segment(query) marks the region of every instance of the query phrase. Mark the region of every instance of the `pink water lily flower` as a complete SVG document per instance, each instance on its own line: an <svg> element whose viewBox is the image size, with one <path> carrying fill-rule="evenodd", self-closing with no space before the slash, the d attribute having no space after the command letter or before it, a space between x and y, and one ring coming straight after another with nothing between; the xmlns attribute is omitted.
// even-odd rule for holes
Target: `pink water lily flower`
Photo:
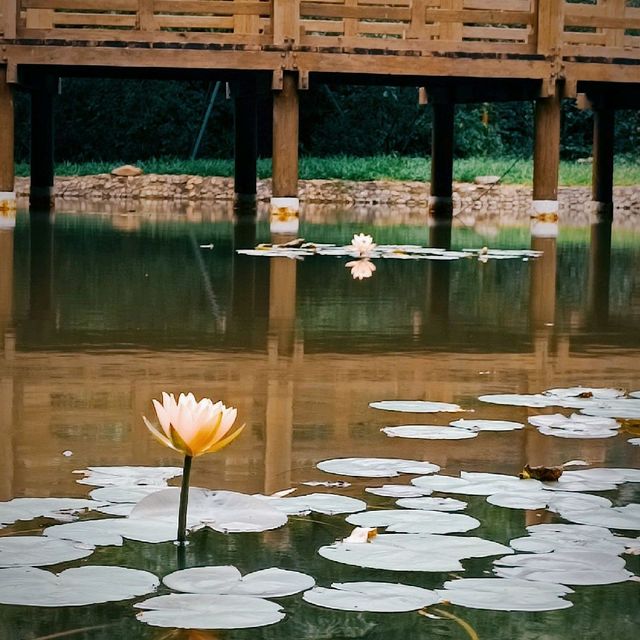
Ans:
<svg viewBox="0 0 640 640"><path fill-rule="evenodd" d="M153 402L161 428L156 427L143 415L145 424L154 437L164 445L190 457L194 457L217 451L231 443L243 431L244 425L230 433L237 416L237 408L227 407L220 401L215 403L206 397L197 402L192 393L180 394L177 403L173 395L162 392L162 404L154 399Z"/></svg>
<svg viewBox="0 0 640 640"><path fill-rule="evenodd" d="M377 245L373 242L373 238L369 235L361 233L359 234L354 234L351 243L351 247L357 252L360 257L365 257L370 255Z"/></svg>

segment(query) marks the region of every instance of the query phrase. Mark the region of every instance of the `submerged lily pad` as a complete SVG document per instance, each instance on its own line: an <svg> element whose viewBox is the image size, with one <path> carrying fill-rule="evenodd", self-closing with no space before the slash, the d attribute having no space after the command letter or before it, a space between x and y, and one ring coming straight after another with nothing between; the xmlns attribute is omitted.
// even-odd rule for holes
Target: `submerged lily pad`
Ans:
<svg viewBox="0 0 640 640"><path fill-rule="evenodd" d="M148 599L133 606L144 610L135 616L141 621L152 626L191 629L235 629L259 627L276 623L286 617L281 606L268 600L247 596L229 595L193 594L169 594Z"/></svg>
<svg viewBox="0 0 640 640"><path fill-rule="evenodd" d="M29 567L50 565L77 560L91 555L95 548L91 545L81 545L76 542L55 539L44 536L13 536L11 537L0 537L0 567Z"/></svg>
<svg viewBox="0 0 640 640"><path fill-rule="evenodd" d="M254 572L242 577L239 571L233 566L209 566L191 568L174 572L164 577L163 581L168 587L180 592L203 594L230 595L239 595L265 598L289 596L311 588L316 583L312 577L302 573L275 568L270 568Z"/></svg>
<svg viewBox="0 0 640 640"><path fill-rule="evenodd" d="M87 510L96 509L102 506L103 502L97 501L100 499L90 500L85 499L51 498L18 498L5 502L0 502L0 524L12 524L17 521L26 521L41 517L49 518L61 521L73 520L76 513Z"/></svg>
<svg viewBox="0 0 640 640"><path fill-rule="evenodd" d="M0 570L0 603L10 605L52 607L69 607L124 600L150 593L157 588L159 581L154 575L146 571L112 566L84 566L65 570L57 575L48 571L31 567L4 569Z"/></svg>
<svg viewBox="0 0 640 640"><path fill-rule="evenodd" d="M318 462L317 468L328 473L358 477L395 477L401 473L414 474L427 474L434 473L440 470L439 466L428 462L390 458L337 458Z"/></svg>
<svg viewBox="0 0 640 640"><path fill-rule="evenodd" d="M351 583L333 583L330 588L316 587L304 593L303 597L305 601L320 607L348 611L391 612L403 612L417 610L436 603L440 601L440 596L434 591L418 587L395 583L377 582L353 582Z"/></svg>
<svg viewBox="0 0 640 640"><path fill-rule="evenodd" d="M500 611L546 611L564 609L572 606L572 602L562 599L566 595L574 592L563 584L540 584L519 579L491 578L463 578L444 582L444 589L437 591L443 600L447 600L453 604L473 608Z"/></svg>
<svg viewBox="0 0 640 640"><path fill-rule="evenodd" d="M369 487L365 488L365 491L372 494L385 497L406 498L410 498L419 497L430 494L431 490L422 490L412 485L394 485L386 484L380 487Z"/></svg>
<svg viewBox="0 0 640 640"><path fill-rule="evenodd" d="M461 558L484 557L514 552L509 548L498 543L475 537L430 534L379 534L366 544L337 542L320 548L318 552L323 557L336 562L363 567L396 571L429 571L434 572L462 570Z"/></svg>
<svg viewBox="0 0 640 640"><path fill-rule="evenodd" d="M537 582L556 583L571 585L592 585L611 584L626 581L633 575L624 568L626 562L616 555L592 551L556 551L551 553L544 553L522 554L501 558L494 561L494 573L501 577L523 579Z"/></svg>
<svg viewBox="0 0 640 640"><path fill-rule="evenodd" d="M439 511L432 511L405 509L396 509L394 510L379 510L353 514L347 518L347 522L356 526L371 527L386 527L389 532L425 534L461 533L480 527L480 522L476 519L464 514L455 514Z"/></svg>
<svg viewBox="0 0 640 640"><path fill-rule="evenodd" d="M432 511L440 511L447 512L463 510L468 506L466 502L451 498L437 497L419 497L415 498L411 497L397 500L396 504L402 508L423 510Z"/></svg>
<svg viewBox="0 0 640 640"><path fill-rule="evenodd" d="M484 420L460 419L449 423L450 426L475 431L486 431L497 432L518 430L524 428L524 424L519 422L499 420Z"/></svg>
<svg viewBox="0 0 640 640"><path fill-rule="evenodd" d="M121 486L146 485L160 487L166 486L169 479L182 475L182 468L176 467L119 466L98 467L91 466L86 469L73 471L78 474L84 474L84 478L78 479L77 483L98 486L108 486L112 485Z"/></svg>
<svg viewBox="0 0 640 640"><path fill-rule="evenodd" d="M393 437L410 438L415 439L452 440L467 439L476 437L478 433L465 429L445 426L427 425L403 425L401 426L387 427L380 429L388 436Z"/></svg>
<svg viewBox="0 0 640 640"><path fill-rule="evenodd" d="M265 500L276 509L287 515L305 515L313 512L331 515L346 513L353 513L364 510L367 506L364 501L351 497L328 493L315 493L307 495L288 498L274 498L268 497L260 498Z"/></svg>
<svg viewBox="0 0 640 640"><path fill-rule="evenodd" d="M458 412L463 411L459 405L449 403L425 401L382 401L372 402L368 405L372 408L389 411L407 412L414 413Z"/></svg>

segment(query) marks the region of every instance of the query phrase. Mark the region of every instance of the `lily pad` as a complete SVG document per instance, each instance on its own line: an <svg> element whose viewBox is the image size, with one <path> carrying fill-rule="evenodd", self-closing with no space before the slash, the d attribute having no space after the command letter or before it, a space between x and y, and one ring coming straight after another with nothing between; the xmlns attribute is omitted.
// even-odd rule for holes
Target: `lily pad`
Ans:
<svg viewBox="0 0 640 640"><path fill-rule="evenodd" d="M524 428L524 424L519 422L499 420L484 420L460 419L449 423L450 426L475 431L484 431L497 432L518 430Z"/></svg>
<svg viewBox="0 0 640 640"><path fill-rule="evenodd" d="M365 491L372 494L385 497L404 498L409 498L420 497L432 493L428 490L422 490L412 485L391 485L387 484L380 487L369 487L365 488Z"/></svg>
<svg viewBox="0 0 640 640"><path fill-rule="evenodd" d="M506 552L512 553L511 549L501 544L476 537L466 536L415 534L380 534L373 538L370 543L363 544L338 542L320 548L318 552L323 557L336 562L369 568L397 571L429 571L434 572L462 570L461 559L466 558L499 555Z"/></svg>
<svg viewBox="0 0 640 640"><path fill-rule="evenodd" d="M320 607L348 611L389 612L401 612L417 610L436 603L440 601L440 596L434 591L418 587L395 583L377 582L353 582L351 583L333 583L330 588L316 587L304 593L303 597L305 601Z"/></svg>
<svg viewBox="0 0 640 640"><path fill-rule="evenodd" d="M89 495L95 500L117 504L124 503L135 504L148 495L162 489L155 485L147 486L133 485L129 486L123 485L109 485L111 486L100 487L91 491Z"/></svg>
<svg viewBox="0 0 640 640"><path fill-rule="evenodd" d="M573 413L569 418L561 414L532 416L528 418L529 423L537 427L541 434L564 438L603 438L615 436L620 424L613 419L582 415Z"/></svg>
<svg viewBox="0 0 640 640"><path fill-rule="evenodd" d="M640 438L632 438L627 440L630 444L637 446L640 446Z"/></svg>
<svg viewBox="0 0 640 640"><path fill-rule="evenodd" d="M388 411L419 413L458 412L463 411L459 405L449 403L425 401L399 401L382 401L372 402L368 405L372 408Z"/></svg>
<svg viewBox="0 0 640 640"><path fill-rule="evenodd" d="M81 545L75 542L55 539L43 536L13 536L11 537L0 537L0 567L28 567L51 565L80 559L91 555L95 548L91 545Z"/></svg>
<svg viewBox="0 0 640 640"><path fill-rule="evenodd" d="M557 388L546 390L543 394L563 398L579 398L586 399L590 398L597 399L611 399L623 397L625 394L624 390L611 388L595 388L589 387L578 386L566 388Z"/></svg>
<svg viewBox="0 0 640 640"><path fill-rule="evenodd" d="M75 514L82 511L96 509L105 503L95 500L62 498L18 498L5 502L0 502L0 524L12 524L17 521L26 521L41 517L49 518L61 521L69 521L75 519Z"/></svg>
<svg viewBox="0 0 640 640"><path fill-rule="evenodd" d="M248 574L242 577L239 571L233 566L210 566L191 568L171 573L163 579L165 585L177 591L189 593L226 595L239 595L266 598L288 596L314 587L315 581L312 577L302 573L275 568L265 569Z"/></svg>
<svg viewBox="0 0 640 640"><path fill-rule="evenodd" d="M397 500L396 504L402 508L432 511L441 511L445 512L458 511L465 509L467 505L466 502L451 498L437 497L419 497L415 498L411 497Z"/></svg>
<svg viewBox="0 0 640 640"><path fill-rule="evenodd" d="M364 501L351 497L328 493L314 493L303 496L299 496L290 498L279 498L263 497L269 504L279 511L288 515L304 515L314 512L329 515L348 513L354 513L366 509L366 504Z"/></svg>
<svg viewBox="0 0 640 640"><path fill-rule="evenodd" d="M405 509L396 509L394 510L377 510L354 514L347 518L347 522L356 526L369 527L386 527L389 532L424 534L462 533L480 527L480 522L476 519L464 514L455 514L439 511L432 511Z"/></svg>
<svg viewBox="0 0 640 640"><path fill-rule="evenodd" d="M338 458L323 461L317 464L317 468L328 473L358 477L395 477L401 473L414 474L427 474L434 473L440 470L439 466L428 462L390 458Z"/></svg>
<svg viewBox="0 0 640 640"><path fill-rule="evenodd" d="M589 406L594 401L577 398L561 398L556 396L541 394L487 394L479 397L480 401L494 404L516 406L524 406L534 408L540 408L558 406L569 408L581 408Z"/></svg>
<svg viewBox="0 0 640 640"><path fill-rule="evenodd" d="M380 429L388 436L405 438L435 440L456 440L473 438L477 436L476 432L465 429L445 426L427 425L403 425L401 426L387 427Z"/></svg>
<svg viewBox="0 0 640 640"><path fill-rule="evenodd" d="M218 595L213 599L210 594L169 594L148 599L133 606L144 610L135 616L141 621L152 626L193 629L235 629L261 627L276 623L286 617L281 606L266 599L246 596L228 595Z"/></svg>
<svg viewBox="0 0 640 640"><path fill-rule="evenodd" d="M613 554L590 551L558 551L551 553L520 554L494 560L494 573L501 577L523 579L537 582L554 583L559 583L567 585L594 585L611 584L626 581L633 575L624 568L625 564L624 560Z"/></svg>
<svg viewBox="0 0 640 640"><path fill-rule="evenodd" d="M640 530L640 504L630 504L622 507L605 507L593 508L586 510L560 510L559 513L565 519L571 522L615 529L630 530Z"/></svg>
<svg viewBox="0 0 640 640"><path fill-rule="evenodd" d="M559 551L570 551L597 552L616 555L624 553L627 545L625 539L616 537L606 528L583 525L561 524L542 524L526 527L530 535L511 540L510 546L517 551L532 553L549 553Z"/></svg>
<svg viewBox="0 0 640 640"><path fill-rule="evenodd" d="M557 512L564 509L580 510L595 507L611 506L611 502L605 497L561 491L540 490L529 492L503 492L490 495L486 501L494 505L508 508L536 510L545 508Z"/></svg>
<svg viewBox="0 0 640 640"><path fill-rule="evenodd" d="M546 611L564 609L572 606L572 602L562 599L566 595L574 592L563 584L538 584L524 580L516 579L484 578L464 578L443 583L444 589L438 591L440 596L453 604L471 608L501 611Z"/></svg>
<svg viewBox="0 0 640 640"><path fill-rule="evenodd" d="M74 473L85 475L77 483L97 486L109 486L114 485L119 486L146 485L160 487L166 486L169 479L182 475L182 468L176 467L119 466L98 467L93 466L82 470L75 470Z"/></svg>
<svg viewBox="0 0 640 640"><path fill-rule="evenodd" d="M463 472L459 478L439 475L414 478L411 483L418 487L446 493L452 493L468 495L490 495L503 492L526 492L537 491L542 488L542 483L532 479L520 479L516 477L502 474Z"/></svg>
<svg viewBox="0 0 640 640"><path fill-rule="evenodd" d="M25 567L0 570L0 603L10 605L52 607L69 607L124 600L153 592L159 584L157 577L147 571L111 566L84 566L65 570L57 575L48 571L31 567Z"/></svg>
<svg viewBox="0 0 640 640"><path fill-rule="evenodd" d="M581 413L594 416L602 416L621 419L640 419L640 399L636 398L623 398L609 401L603 401L596 404L589 404L581 409Z"/></svg>

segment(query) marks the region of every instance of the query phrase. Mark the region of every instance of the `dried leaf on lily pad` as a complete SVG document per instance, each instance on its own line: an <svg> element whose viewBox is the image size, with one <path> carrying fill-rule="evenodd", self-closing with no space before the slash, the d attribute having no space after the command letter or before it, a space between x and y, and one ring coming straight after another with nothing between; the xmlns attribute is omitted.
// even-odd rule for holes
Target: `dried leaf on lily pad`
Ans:
<svg viewBox="0 0 640 640"><path fill-rule="evenodd" d="M128 599L155 591L159 583L157 577L147 571L111 566L84 566L68 569L58 574L32 567L5 569L0 570L0 603L11 605L49 607L63 607L80 606Z"/></svg>
<svg viewBox="0 0 640 640"><path fill-rule="evenodd" d="M69 521L75 519L75 514L82 511L96 509L105 504L97 499L93 500L49 497L51 498L18 498L5 502L0 502L0 525L12 524L17 521L26 521L41 517L50 518L60 521Z"/></svg>
<svg viewBox="0 0 640 640"><path fill-rule="evenodd" d="M570 585L593 585L612 584L628 580L633 574L624 569L625 561L617 555L590 551L558 551L550 553L519 554L494 560L494 574L504 578L514 578L528 580L536 582L555 583Z"/></svg>
<svg viewBox="0 0 640 640"><path fill-rule="evenodd" d="M388 612L403 612L417 610L436 603L440 601L440 596L434 591L413 586L396 583L378 582L352 582L350 583L333 583L330 588L316 587L304 593L303 599L311 604L326 608L348 611Z"/></svg>
<svg viewBox="0 0 640 640"><path fill-rule="evenodd" d="M404 401L399 400L395 401L382 401L372 402L368 405L372 408L389 411L407 412L414 413L460 412L464 410L459 405L450 403L425 401Z"/></svg>
<svg viewBox="0 0 640 640"><path fill-rule="evenodd" d="M276 509L266 500L240 493L227 491L213 491L194 487L189 490L187 521L188 527L207 526L219 532L258 532L277 528L287 523L287 516ZM175 524L179 503L180 488L168 488L149 495L139 502L129 516L129 520L148 520L167 521Z"/></svg>
<svg viewBox="0 0 640 640"><path fill-rule="evenodd" d="M402 509L393 510L377 510L354 514L347 518L347 522L356 526L371 527L387 527L387 531L400 533L429 534L461 533L480 527L480 522L476 519L464 514L455 514L439 511L433 511Z"/></svg>
<svg viewBox="0 0 640 640"><path fill-rule="evenodd" d="M468 506L466 502L451 498L437 497L411 497L398 499L396 505L403 508L433 511L438 511L447 512L464 510Z"/></svg>
<svg viewBox="0 0 640 640"><path fill-rule="evenodd" d="M358 477L395 477L401 473L414 474L427 474L434 473L440 470L440 466L424 461L389 458L337 458L318 462L317 468L328 473Z"/></svg>
<svg viewBox="0 0 640 640"><path fill-rule="evenodd" d="M532 479L526 480L503 474L463 472L459 478L439 475L414 478L411 483L418 487L446 493L454 493L468 495L490 495L503 492L522 492L537 491L542 488L542 483Z"/></svg>
<svg viewBox="0 0 640 640"><path fill-rule="evenodd" d="M462 428L475 431L484 431L497 432L518 430L524 428L524 424L519 422L499 420L485 420L463 419L450 422L450 426Z"/></svg>
<svg viewBox="0 0 640 640"><path fill-rule="evenodd" d="M80 559L91 555L95 548L90 545L81 545L75 542L50 538L43 536L13 536L11 537L0 537L0 567L9 567L40 566L51 565Z"/></svg>
<svg viewBox="0 0 640 640"><path fill-rule="evenodd" d="M386 484L380 487L369 487L365 488L365 491L372 494L385 497L404 498L412 498L424 496L430 494L431 490L422 490L412 485L396 485Z"/></svg>
<svg viewBox="0 0 640 640"><path fill-rule="evenodd" d="M254 572L242 577L239 571L233 566L210 566L208 567L196 567L174 572L164 577L163 581L168 587L180 592L191 593L225 595L238 595L264 598L289 596L314 587L315 581L312 577L302 573L275 568L270 568Z"/></svg>
<svg viewBox="0 0 640 640"><path fill-rule="evenodd" d="M85 475L77 483L98 486L107 486L114 485L119 486L146 485L160 487L166 486L169 479L182 475L182 469L178 467L156 467L134 466L119 466L97 467L92 466L82 470L75 470L74 473Z"/></svg>
<svg viewBox="0 0 640 640"><path fill-rule="evenodd" d="M462 570L461 558L484 557L513 552L509 547L477 537L429 534L379 534L367 544L337 542L319 549L319 553L322 557L336 562L368 568L398 571L429 571L433 572Z"/></svg>
<svg viewBox="0 0 640 640"><path fill-rule="evenodd" d="M437 591L442 599L457 605L472 608L499 611L548 611L568 608L572 606L571 602L563 599L563 596L573 593L572 589L561 584L541 584L519 579L489 578L463 578L444 582L444 589Z"/></svg>
<svg viewBox="0 0 640 640"><path fill-rule="evenodd" d="M523 471L519 474L519 478L524 479L532 478L540 481L549 482L557 481L563 473L563 467L532 466L528 464L524 464Z"/></svg>
<svg viewBox="0 0 640 640"><path fill-rule="evenodd" d="M364 501L351 497L328 493L315 493L302 496L298 496L290 498L276 498L263 496L259 498L265 501L279 511L288 515L304 515L313 512L329 515L333 515L345 513L354 513L366 509L366 504Z"/></svg>
<svg viewBox="0 0 640 640"><path fill-rule="evenodd" d="M625 390L610 388L597 388L578 386L577 387L548 389L544 393L545 395L554 396L562 398L579 398L586 399L590 398L597 399L611 399L623 397L625 394Z"/></svg>
<svg viewBox="0 0 640 640"><path fill-rule="evenodd" d="M438 440L453 440L468 439L477 437L477 432L455 427L428 425L400 425L402 426L386 427L380 430L390 437L396 437L417 439Z"/></svg>
<svg viewBox="0 0 640 640"><path fill-rule="evenodd" d="M277 623L286 616L281 606L266 599L247 596L228 595L194 594L169 594L148 599L133 606L144 610L135 616L141 621L152 626L191 629L236 629L260 627Z"/></svg>
<svg viewBox="0 0 640 640"><path fill-rule="evenodd" d="M565 524L541 524L527 527L529 535L511 540L509 545L517 551L532 553L549 553L559 551L572 551L595 552L617 555L624 553L627 546L626 539L614 536L612 532L605 528L585 525Z"/></svg>

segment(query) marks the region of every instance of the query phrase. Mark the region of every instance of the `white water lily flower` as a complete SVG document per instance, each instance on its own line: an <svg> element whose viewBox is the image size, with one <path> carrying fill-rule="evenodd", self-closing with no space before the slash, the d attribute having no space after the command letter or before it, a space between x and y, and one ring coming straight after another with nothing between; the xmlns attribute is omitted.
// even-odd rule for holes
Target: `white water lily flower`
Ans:
<svg viewBox="0 0 640 640"><path fill-rule="evenodd" d="M358 260L347 262L344 266L351 269L351 275L353 279L361 280L366 279L371 277L375 271L376 267L373 262L366 258L362 258Z"/></svg>
<svg viewBox="0 0 640 640"><path fill-rule="evenodd" d="M376 246L371 236L366 234L361 233L359 234L354 234L351 243L351 248L361 257L366 257L370 255Z"/></svg>
<svg viewBox="0 0 640 640"><path fill-rule="evenodd" d="M341 541L344 543L349 543L362 544L370 542L377 534L377 528L373 527L356 527L347 538L345 538Z"/></svg>

